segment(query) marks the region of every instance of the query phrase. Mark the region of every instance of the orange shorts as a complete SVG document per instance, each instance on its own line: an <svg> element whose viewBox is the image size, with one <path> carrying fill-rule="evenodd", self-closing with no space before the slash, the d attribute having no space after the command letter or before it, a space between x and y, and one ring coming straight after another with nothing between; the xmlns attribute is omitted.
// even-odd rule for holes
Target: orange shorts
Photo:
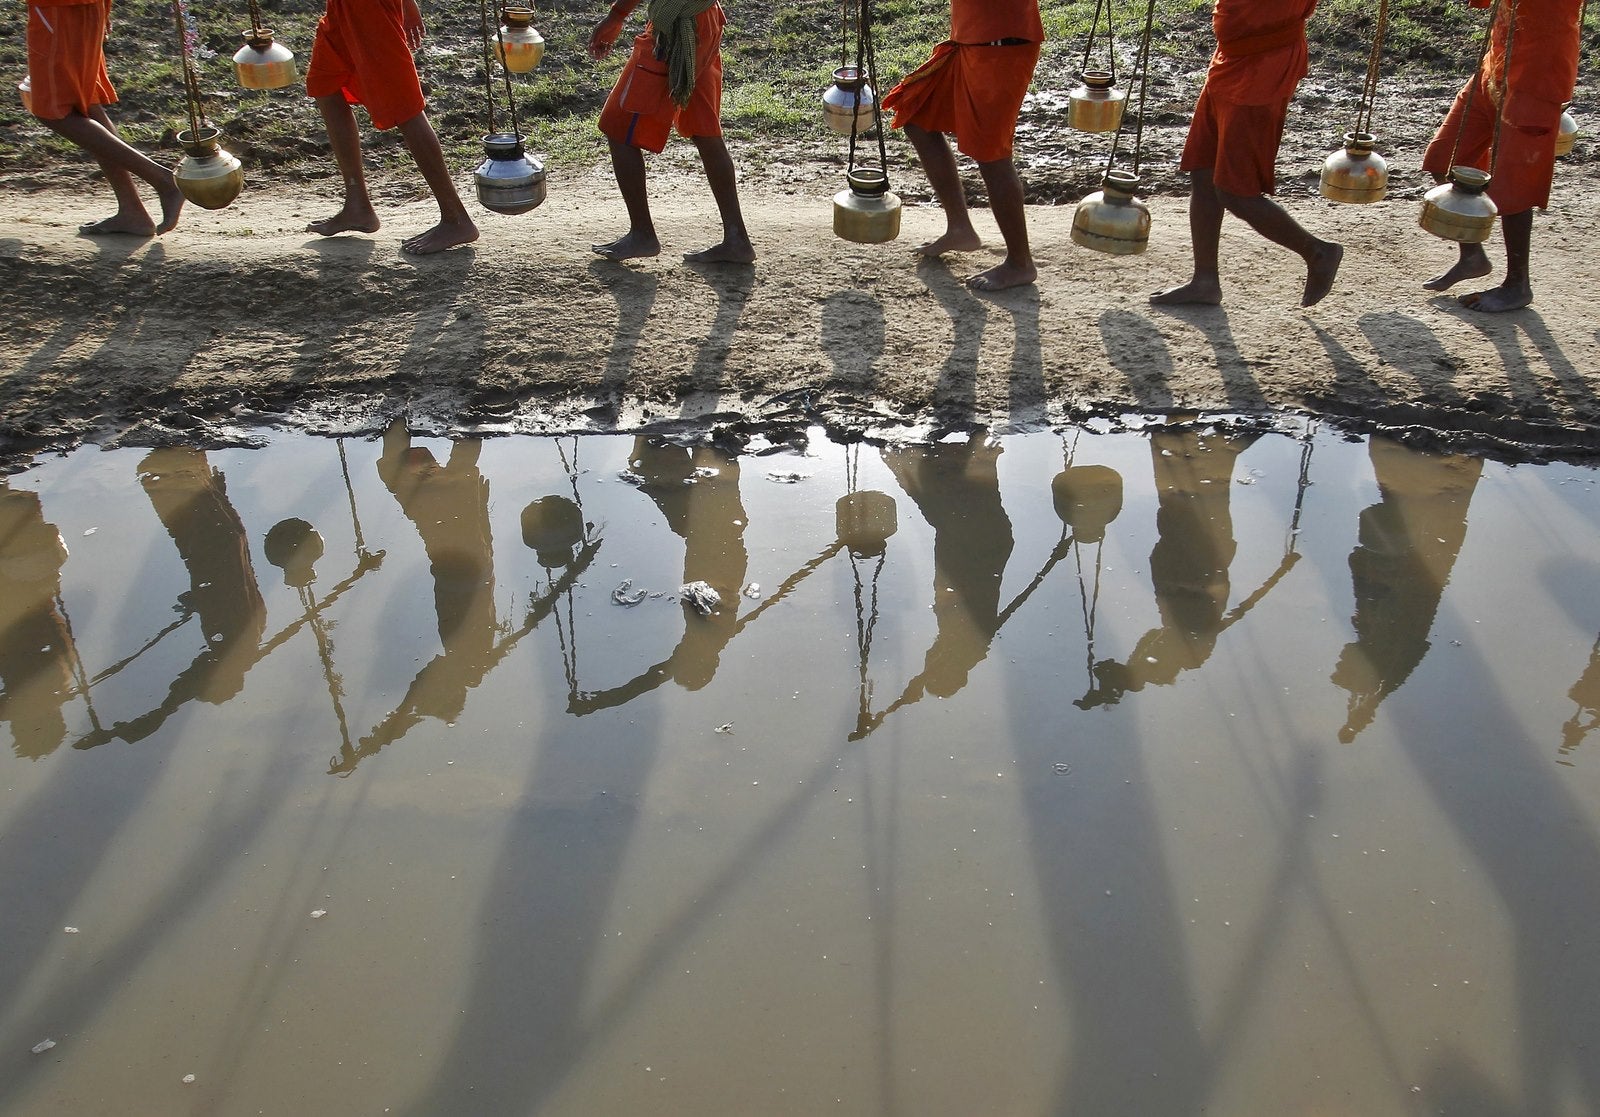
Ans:
<svg viewBox="0 0 1600 1117"><path fill-rule="evenodd" d="M1240 105L1211 94L1203 87L1194 112L1180 163L1181 171L1210 170L1215 187L1229 193L1243 196L1273 194L1275 190L1275 163L1285 124L1289 103L1288 99L1268 105Z"/></svg>
<svg viewBox="0 0 1600 1117"><path fill-rule="evenodd" d="M397 126L424 111L425 103L411 50L407 44L401 0L327 0L326 10L317 27L305 83L307 95L313 98L342 94L348 103L364 105L375 128L382 130Z"/></svg>
<svg viewBox="0 0 1600 1117"><path fill-rule="evenodd" d="M696 17L697 55L695 85L688 105L680 108L669 94L666 61L655 58L653 33L649 27L635 39L633 53L619 76L603 108L598 122L600 131L615 143L659 153L663 150L674 126L684 138L721 136L722 65L720 51L725 15L719 3Z"/></svg>
<svg viewBox="0 0 1600 1117"><path fill-rule="evenodd" d="M85 115L93 105L113 104L118 100L104 64L104 41L109 25L111 0L93 0L87 3L41 6L29 3L26 37L32 115L43 120L60 120L75 112Z"/></svg>
<svg viewBox="0 0 1600 1117"><path fill-rule="evenodd" d="M1453 163L1493 172L1486 192L1502 214L1513 214L1548 206L1554 171L1556 142L1562 105L1518 94L1513 88L1508 94L1497 147L1495 151L1495 109L1476 75L1461 91L1425 152L1422 169L1443 179ZM1470 109L1466 105L1469 90L1473 90Z"/></svg>
<svg viewBox="0 0 1600 1117"><path fill-rule="evenodd" d="M993 45L958 44L948 41L938 44L929 60L902 80L883 98L883 107L893 112L892 126L899 129L911 124L929 132L954 134L958 150L981 164L1011 159L1016 123L1040 55L1041 43L1022 42Z"/></svg>

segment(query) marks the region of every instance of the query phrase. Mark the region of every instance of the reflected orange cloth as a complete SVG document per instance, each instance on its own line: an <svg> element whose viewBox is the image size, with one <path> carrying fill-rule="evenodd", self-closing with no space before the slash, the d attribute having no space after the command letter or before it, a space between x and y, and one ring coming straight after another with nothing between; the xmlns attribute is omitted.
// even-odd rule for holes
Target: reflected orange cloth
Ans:
<svg viewBox="0 0 1600 1117"><path fill-rule="evenodd" d="M883 109L894 112L892 126L899 129L912 124L927 131L954 134L959 150L981 164L1012 158L1015 126L1041 52L1039 41L1000 46L960 44L948 41L938 45L929 61L908 75L883 98Z"/></svg>
<svg viewBox="0 0 1600 1117"><path fill-rule="evenodd" d="M658 153L663 150L674 127L684 138L721 136L720 110L722 93L722 68L720 47L726 16L719 3L696 17L696 72L694 89L688 105L681 108L674 103L668 90L666 61L655 57L654 36L649 25L635 40L633 54L620 74L599 116L599 129L612 142Z"/></svg>
<svg viewBox="0 0 1600 1117"><path fill-rule="evenodd" d="M412 54L406 40L401 0L327 0L326 10L318 24L306 76L306 93L313 98L342 94L348 103L364 105L375 128L382 130L397 126L424 111L425 103Z"/></svg>
<svg viewBox="0 0 1600 1117"><path fill-rule="evenodd" d="M1275 164L1289 105L1288 98L1272 105L1238 104L1214 95L1208 82L1197 102L1179 168L1186 172L1202 169L1210 170L1215 187L1230 193L1247 196L1275 193Z"/></svg>
<svg viewBox="0 0 1600 1117"><path fill-rule="evenodd" d="M1207 73L1205 88L1215 95L1239 105L1269 105L1288 100L1307 71L1308 57L1304 29L1316 6L1316 0L1218 0L1213 12L1213 26L1218 44Z"/></svg>
<svg viewBox="0 0 1600 1117"><path fill-rule="evenodd" d="M74 112L86 114L92 106L116 103L117 97L104 65L104 41L110 21L111 0L82 0L58 3L29 3L26 36L32 113L41 120L59 120Z"/></svg>
<svg viewBox="0 0 1600 1117"><path fill-rule="evenodd" d="M951 0L951 41L963 44L988 44L1007 39L1019 39L1030 42L1043 42L1044 34L1038 0Z"/></svg>
<svg viewBox="0 0 1600 1117"><path fill-rule="evenodd" d="M1495 106L1483 88L1481 74L1464 87L1426 150L1422 170L1442 179L1454 163L1493 172L1486 192L1502 214L1513 214L1548 206L1555 165L1555 146L1562 107L1561 102L1544 101L1513 91L1507 101L1497 151L1495 147Z"/></svg>

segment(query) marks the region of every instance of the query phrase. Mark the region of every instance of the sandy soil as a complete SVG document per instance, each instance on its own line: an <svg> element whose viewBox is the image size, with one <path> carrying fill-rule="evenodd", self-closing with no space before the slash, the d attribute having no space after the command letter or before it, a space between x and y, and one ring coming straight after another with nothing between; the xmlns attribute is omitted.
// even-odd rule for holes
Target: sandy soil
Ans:
<svg viewBox="0 0 1600 1117"><path fill-rule="evenodd" d="M374 236L314 237L303 226L333 209L331 187L256 183L227 211L188 210L178 231L157 241L80 237L76 225L107 212L103 189L0 194L0 450L124 443L239 441L256 424L288 422L339 432L371 429L404 410L418 427L443 431L610 430L691 423L775 436L813 424L871 434L973 424L1013 429L1188 411L1255 416L1310 412L1362 425L1399 426L1519 453L1573 457L1600 454L1600 315L1595 314L1600 181L1591 163L1566 169L1549 212L1536 221L1535 307L1499 317L1475 313L1419 287L1455 250L1416 227L1419 187L1372 207L1335 207L1298 185L1284 200L1312 230L1349 246L1336 291L1311 312L1299 310L1300 262L1230 220L1225 232L1226 305L1161 312L1146 305L1148 291L1187 275L1189 256L1183 199L1156 198L1150 252L1126 259L1099 256L1070 243L1071 205L1034 207L1029 217L1042 272L1037 287L977 297L961 281L994 260L993 252L919 264L908 248L941 228L937 209L908 205L899 242L864 248L831 235L831 179L814 179L804 191L768 175L747 183L743 200L761 259L755 268L687 266L680 254L715 240L714 210L699 178L669 169L652 178L664 256L625 266L596 259L587 246L621 231L622 208L604 169L552 175L547 204L520 218L483 213L478 245L421 260L402 255L399 241L431 223L434 211L409 180L386 181L378 195L386 226ZM997 243L987 212L979 225Z"/></svg>

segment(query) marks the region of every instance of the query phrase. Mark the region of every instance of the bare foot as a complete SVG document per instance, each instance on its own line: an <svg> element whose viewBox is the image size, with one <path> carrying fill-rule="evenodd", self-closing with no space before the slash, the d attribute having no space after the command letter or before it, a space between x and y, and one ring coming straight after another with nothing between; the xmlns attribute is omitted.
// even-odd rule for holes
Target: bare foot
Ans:
<svg viewBox="0 0 1600 1117"><path fill-rule="evenodd" d="M960 230L950 230L940 237L917 246L912 250L918 254L932 258L936 258L948 253L977 251L983 247L981 236L974 230L969 228Z"/></svg>
<svg viewBox="0 0 1600 1117"><path fill-rule="evenodd" d="M1530 284L1512 284L1507 282L1498 287L1475 293L1460 296L1458 301L1464 306L1477 311L1489 313L1500 313L1525 307L1531 305L1533 296Z"/></svg>
<svg viewBox="0 0 1600 1117"><path fill-rule="evenodd" d="M1160 290L1150 295L1148 300L1151 305L1221 305L1222 295L1219 279L1209 277L1196 277L1187 283Z"/></svg>
<svg viewBox="0 0 1600 1117"><path fill-rule="evenodd" d="M592 251L605 258L615 261L656 257L660 254L660 242L654 233L639 233L631 231L618 239L608 243L591 245Z"/></svg>
<svg viewBox="0 0 1600 1117"><path fill-rule="evenodd" d="M380 222L374 210L369 206L358 206L347 203L340 211L330 217L309 223L306 228L310 232L325 236L331 236L346 232L374 233L380 228Z"/></svg>
<svg viewBox="0 0 1600 1117"><path fill-rule="evenodd" d="M1492 264L1485 252L1478 245L1463 245L1459 259L1452 267L1422 283L1424 289L1435 291L1443 291L1464 280L1484 277L1492 273Z"/></svg>
<svg viewBox="0 0 1600 1117"><path fill-rule="evenodd" d="M686 253L683 258L687 263L727 263L747 265L755 263L756 253L753 246L748 239L725 240L702 251Z"/></svg>
<svg viewBox="0 0 1600 1117"><path fill-rule="evenodd" d="M1330 292L1341 264L1344 251L1343 246L1332 242L1321 242L1307 265L1307 275L1301 303L1302 308L1314 306Z"/></svg>
<svg viewBox="0 0 1600 1117"><path fill-rule="evenodd" d="M455 221L442 221L431 228L402 242L401 250L414 255L435 254L457 246L475 242L479 237L479 230L470 219Z"/></svg>
<svg viewBox="0 0 1600 1117"><path fill-rule="evenodd" d="M970 277L966 282L968 287L977 292L995 292L1035 283L1037 276L1037 269L1032 265L1020 266L1007 260L994 267Z"/></svg>
<svg viewBox="0 0 1600 1117"><path fill-rule="evenodd" d="M120 212L100 220L79 225L79 234L86 236L123 235L146 238L156 235L157 231L155 224L147 214L126 214Z"/></svg>
<svg viewBox="0 0 1600 1117"><path fill-rule="evenodd" d="M157 190L162 210L161 222L156 226L156 235L162 235L176 227L185 199L175 180Z"/></svg>

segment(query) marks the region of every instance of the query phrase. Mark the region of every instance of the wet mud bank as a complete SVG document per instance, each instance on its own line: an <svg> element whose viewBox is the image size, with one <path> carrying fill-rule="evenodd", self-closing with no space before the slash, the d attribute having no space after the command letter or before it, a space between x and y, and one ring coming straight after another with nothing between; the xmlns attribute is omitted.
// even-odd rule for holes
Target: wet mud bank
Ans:
<svg viewBox="0 0 1600 1117"><path fill-rule="evenodd" d="M1593 308L1599 189L1587 165L1559 181L1551 210L1536 221L1535 306L1508 315L1485 316L1419 287L1455 250L1417 228L1415 198L1345 208L1293 191L1284 200L1314 232L1347 244L1346 264L1332 296L1310 312L1299 309L1299 262L1232 221L1224 229L1225 304L1220 308L1158 309L1145 294L1188 273L1187 219L1182 198L1154 198L1155 232L1143 257L1099 257L1070 243L1071 206L1032 208L1029 220L1042 273L1038 287L980 297L962 281L994 260L995 250L926 262L908 250L942 228L936 209L908 206L899 243L855 246L832 237L826 190L797 193L747 187L746 211L761 258L754 269L688 266L680 257L715 235L715 214L697 179L657 176L661 258L618 266L587 251L624 219L606 176L586 171L552 183L550 202L521 219L485 215L480 243L433 258L407 259L398 242L432 221L432 205L389 186L377 235L320 240L303 229L330 204L324 191L263 186L223 212L189 211L177 232L157 241L88 239L75 232L104 202L93 190L8 196L0 205L0 453L102 445L240 444L263 424L334 433L372 432L403 413L415 428L458 434L692 430L777 440L813 424L869 437L910 438L941 427L1031 430L1181 413L1236 416L1269 425L1278 414L1322 416L1342 425L1515 457L1590 458L1600 453L1600 331ZM978 219L991 246L999 239L983 213Z"/></svg>

